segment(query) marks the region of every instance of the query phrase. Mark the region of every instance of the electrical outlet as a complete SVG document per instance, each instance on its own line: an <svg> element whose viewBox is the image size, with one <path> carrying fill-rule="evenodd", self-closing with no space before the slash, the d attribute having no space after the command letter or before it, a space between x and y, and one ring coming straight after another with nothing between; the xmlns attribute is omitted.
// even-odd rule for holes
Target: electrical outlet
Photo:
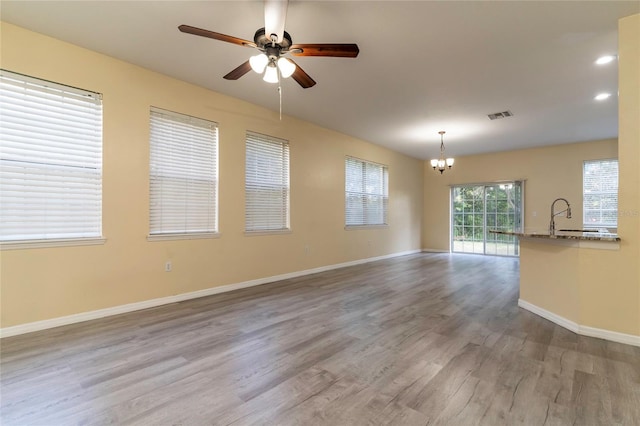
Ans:
<svg viewBox="0 0 640 426"><path fill-rule="evenodd" d="M305 254L307 254L307 256L310 252L310 247L309 245L305 245L304 248Z"/></svg>
<svg viewBox="0 0 640 426"><path fill-rule="evenodd" d="M537 217L537 211L533 211L532 213L532 217Z"/></svg>
<svg viewBox="0 0 640 426"><path fill-rule="evenodd" d="M172 261L166 261L165 266L165 272L171 272L172 270Z"/></svg>

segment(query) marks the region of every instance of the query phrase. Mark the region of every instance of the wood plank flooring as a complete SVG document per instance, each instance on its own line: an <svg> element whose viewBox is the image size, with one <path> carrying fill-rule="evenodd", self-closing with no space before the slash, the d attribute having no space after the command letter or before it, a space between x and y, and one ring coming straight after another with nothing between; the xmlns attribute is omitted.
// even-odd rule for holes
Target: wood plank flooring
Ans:
<svg viewBox="0 0 640 426"><path fill-rule="evenodd" d="M518 291L518 259L444 254L417 254L332 271L89 322L3 339L0 350L0 423L4 425L400 425L640 425L640 348L579 336L517 307Z"/></svg>

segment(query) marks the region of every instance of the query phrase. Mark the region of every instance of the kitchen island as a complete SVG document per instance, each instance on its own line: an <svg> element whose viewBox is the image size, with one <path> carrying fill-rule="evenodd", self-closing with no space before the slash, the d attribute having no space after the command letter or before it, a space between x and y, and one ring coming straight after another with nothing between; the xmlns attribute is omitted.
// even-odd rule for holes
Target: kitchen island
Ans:
<svg viewBox="0 0 640 426"><path fill-rule="evenodd" d="M620 249L620 238L617 234L606 232L558 231L553 234L538 230L526 230L522 232L490 231L491 233L517 236L520 242L520 294L518 302L519 306L577 333L600 337L598 329L584 326L584 318L588 317L594 303L593 296L608 288L615 292L612 283L616 280L615 271L600 267L602 260L615 255ZM605 337L616 341L609 336Z"/></svg>

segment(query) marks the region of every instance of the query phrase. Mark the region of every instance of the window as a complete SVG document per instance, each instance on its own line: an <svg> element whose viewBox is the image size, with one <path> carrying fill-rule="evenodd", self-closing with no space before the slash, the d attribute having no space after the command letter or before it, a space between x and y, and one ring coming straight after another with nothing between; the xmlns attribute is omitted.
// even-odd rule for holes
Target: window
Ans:
<svg viewBox="0 0 640 426"><path fill-rule="evenodd" d="M102 237L102 102L100 94L1 70L0 81L0 240L5 243L33 243L44 240L49 243L62 240L77 240L85 243Z"/></svg>
<svg viewBox="0 0 640 426"><path fill-rule="evenodd" d="M252 132L247 132L246 139L245 197L245 228L247 232L284 231L289 229L289 146L288 141Z"/></svg>
<svg viewBox="0 0 640 426"><path fill-rule="evenodd" d="M583 221L585 227L617 227L618 191L618 161L614 159L603 160L585 161L583 171Z"/></svg>
<svg viewBox="0 0 640 426"><path fill-rule="evenodd" d="M388 170L386 166L365 161L347 156L345 163L345 181L346 185L345 202L345 220L346 226L377 225L387 225L388 205Z"/></svg>
<svg viewBox="0 0 640 426"><path fill-rule="evenodd" d="M168 237L187 238L212 236L217 230L217 197L218 183L217 162L218 140L217 123L152 107L150 117L150 228L151 240L155 236L161 239Z"/></svg>

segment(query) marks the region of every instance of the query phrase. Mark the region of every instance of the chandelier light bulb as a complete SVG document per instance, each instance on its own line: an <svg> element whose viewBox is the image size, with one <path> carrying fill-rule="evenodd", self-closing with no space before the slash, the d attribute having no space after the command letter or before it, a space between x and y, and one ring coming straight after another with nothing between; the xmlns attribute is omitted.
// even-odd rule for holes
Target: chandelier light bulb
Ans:
<svg viewBox="0 0 640 426"><path fill-rule="evenodd" d="M453 165L455 160L453 159L455 158L447 158L446 161L446 166L447 164L448 168L451 168Z"/></svg>
<svg viewBox="0 0 640 426"><path fill-rule="evenodd" d="M296 66L293 62L286 58L285 58L280 57L277 62L277 65L280 70L281 74L283 78L287 78L291 76L295 70Z"/></svg>
<svg viewBox="0 0 640 426"><path fill-rule="evenodd" d="M261 54L253 56L249 59L249 62L251 67L253 71L260 74L264 71L269 61L268 57L264 54L261 53Z"/></svg>

